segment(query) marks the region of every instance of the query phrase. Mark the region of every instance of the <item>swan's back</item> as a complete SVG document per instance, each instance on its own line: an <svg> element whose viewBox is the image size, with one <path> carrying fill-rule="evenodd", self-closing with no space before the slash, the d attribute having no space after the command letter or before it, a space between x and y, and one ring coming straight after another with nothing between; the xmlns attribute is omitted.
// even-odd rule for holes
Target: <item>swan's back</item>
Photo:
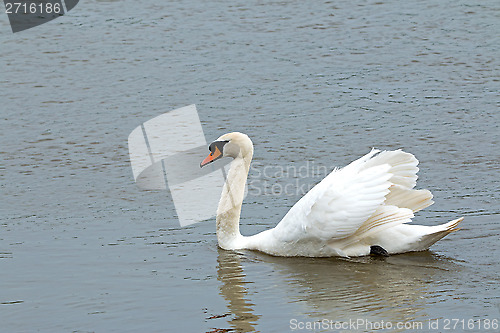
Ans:
<svg viewBox="0 0 500 333"><path fill-rule="evenodd" d="M412 251L407 244L399 244L396 238L400 237L399 233L406 233L406 237L415 243L431 232L449 232L455 229L456 223L442 229L427 230L432 227L407 225L411 220L413 213L432 204L432 194L427 190L415 190L418 168L418 161L413 155L400 150L379 152L374 150L341 169L334 170L294 205L275 228L249 238L249 248L259 249L270 254L290 256L298 255L307 256L330 256L334 255L347 256L366 255L370 253L370 247L381 241L389 253ZM446 234L432 237L433 242L427 245L431 239L427 237L425 246L429 246ZM385 239L381 236L391 234L394 238Z"/></svg>

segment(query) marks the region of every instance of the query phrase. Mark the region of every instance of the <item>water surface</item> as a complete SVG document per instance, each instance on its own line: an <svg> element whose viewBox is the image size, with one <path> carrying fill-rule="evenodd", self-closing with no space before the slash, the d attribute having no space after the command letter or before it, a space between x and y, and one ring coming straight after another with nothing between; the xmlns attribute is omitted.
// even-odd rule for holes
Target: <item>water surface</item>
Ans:
<svg viewBox="0 0 500 333"><path fill-rule="evenodd" d="M261 2L257 1L203 2L197 0L161 3L89 0L81 3L65 16L23 33L11 34L6 15L0 15L1 69L1 131L0 328L8 332L137 332L210 332L224 329L230 332L287 332L295 322L366 320L429 324L438 319L443 330L444 319L491 320L500 318L498 246L500 174L499 127L499 37L500 7L496 1L419 1ZM382 258L335 259L275 258L250 252L230 253L217 249L214 219L180 229L169 192L141 192L134 183L128 159L127 136L136 126L164 112L196 102L208 142L234 129L248 134L255 143L254 163L248 182L268 192L250 192L243 206L241 229L246 236L274 226L301 195L301 190L285 195L272 190L271 185L310 186L321 179L320 174L264 176L258 172L267 166L277 169L314 163L321 170L345 165L373 148L409 150L420 160L419 187L432 190L436 204L419 213L413 222L433 226L465 215L461 230L446 237L426 252Z"/></svg>

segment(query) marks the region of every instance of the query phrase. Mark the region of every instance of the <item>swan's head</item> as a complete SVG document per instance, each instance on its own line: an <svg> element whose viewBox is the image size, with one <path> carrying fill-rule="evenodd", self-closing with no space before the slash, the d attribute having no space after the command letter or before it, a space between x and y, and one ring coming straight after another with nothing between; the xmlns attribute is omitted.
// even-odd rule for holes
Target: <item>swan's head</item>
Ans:
<svg viewBox="0 0 500 333"><path fill-rule="evenodd" d="M245 158L252 157L253 153L253 144L249 137L245 134L237 132L231 132L223 135L209 145L210 154L200 163L200 168L219 159L223 157L230 157L235 158L240 157Z"/></svg>

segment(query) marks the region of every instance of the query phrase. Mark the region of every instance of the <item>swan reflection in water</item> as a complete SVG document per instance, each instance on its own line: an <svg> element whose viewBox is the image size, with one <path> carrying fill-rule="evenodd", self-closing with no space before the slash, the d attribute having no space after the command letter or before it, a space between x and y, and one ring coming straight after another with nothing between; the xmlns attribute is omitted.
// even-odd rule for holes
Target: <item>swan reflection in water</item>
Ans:
<svg viewBox="0 0 500 333"><path fill-rule="evenodd" d="M220 293L228 303L228 307L231 317L229 324L238 332L256 332L255 325L261 316L254 314L253 304L248 298L246 284L249 284L244 280L245 276L240 260L243 255L239 253L230 251L226 251L219 248L218 255L217 278L222 283L220 287Z"/></svg>
<svg viewBox="0 0 500 333"><path fill-rule="evenodd" d="M231 326L230 330L221 329L214 332L234 331L239 332L262 331L261 326L270 325L259 322L265 318L272 322L272 327L289 330L289 319L296 317L311 321L320 321L324 319L342 322L361 319L373 322L381 320L395 322L425 321L429 316L425 310L432 301L427 298L437 298L444 292L437 289L451 280L458 267L454 262L429 251L419 252L381 258L363 257L352 259L324 258L292 258L274 257L249 251L235 252L219 249L218 258L218 279L221 283L220 293L227 302L229 313L225 319ZM272 306L266 314L256 314L255 305L262 296L266 298L266 307L269 307L269 298L279 311L274 311ZM242 266L243 261L246 270L253 276L260 276L254 281L249 281ZM288 303L295 313L283 313L283 303Z"/></svg>

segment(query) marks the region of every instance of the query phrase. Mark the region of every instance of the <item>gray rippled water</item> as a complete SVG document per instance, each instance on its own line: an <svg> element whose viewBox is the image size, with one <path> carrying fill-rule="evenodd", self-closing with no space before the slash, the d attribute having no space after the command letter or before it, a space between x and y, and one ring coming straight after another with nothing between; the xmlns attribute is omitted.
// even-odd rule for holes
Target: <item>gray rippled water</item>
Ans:
<svg viewBox="0 0 500 333"><path fill-rule="evenodd" d="M6 15L0 15L1 70L0 221L0 330L7 332L134 332L284 332L323 320L345 323L354 320L424 325L421 331L430 331L435 322L441 332L447 320L458 319L457 331L485 331L484 323L500 319L499 262L500 167L499 130L500 7L497 1L298 1L184 1L170 2L89 0L79 3L71 12L47 24L12 35ZM243 205L241 233L248 235L273 227L308 187L321 179L324 170L344 165L373 148L409 150L420 160L419 187L432 190L436 204L417 214L415 223L433 225L465 215L461 230L446 237L426 252L393 256L382 260L369 258L339 259L277 258L249 252L233 253L217 249L214 218L182 229L179 225L169 191L141 192L134 183L128 157L127 136L135 127L157 115L196 102L207 141L233 130L247 133L255 143L254 165L248 178L252 189ZM261 171L286 169L290 165L318 171L302 175ZM289 184L298 190L286 193L279 192ZM361 326L358 331L378 330Z"/></svg>

